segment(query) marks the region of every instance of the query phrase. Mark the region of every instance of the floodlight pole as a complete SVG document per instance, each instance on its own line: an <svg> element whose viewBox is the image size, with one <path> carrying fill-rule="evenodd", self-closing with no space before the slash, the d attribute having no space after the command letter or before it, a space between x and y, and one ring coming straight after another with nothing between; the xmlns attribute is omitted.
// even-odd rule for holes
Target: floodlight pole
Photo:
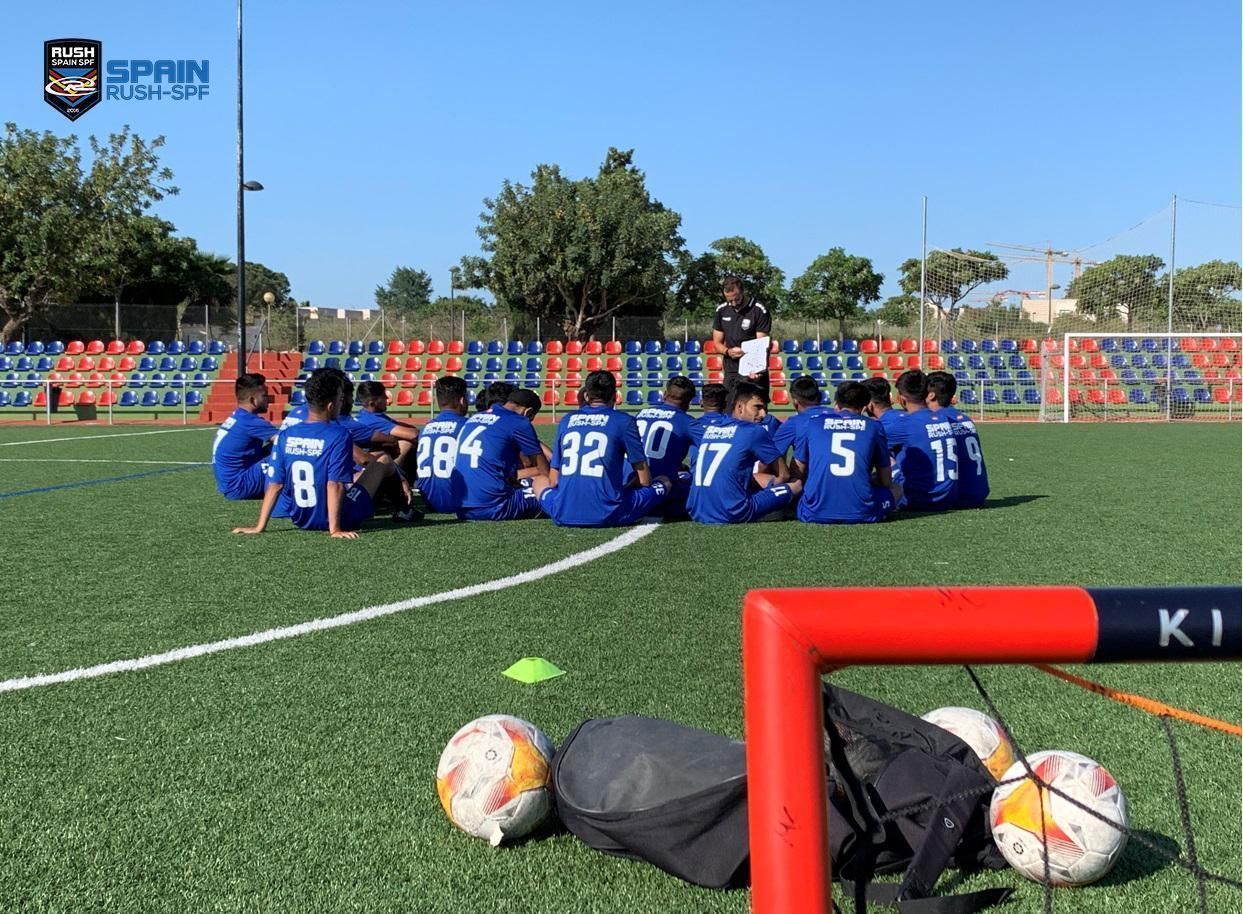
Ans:
<svg viewBox="0 0 1243 914"><path fill-rule="evenodd" d="M236 57L237 81L237 101L236 105L237 125L236 157L237 163L236 200L237 232L237 277L236 282L239 329L239 373L245 373L247 352L244 268L245 258L244 193L243 90L243 0L237 0L237 34Z"/></svg>
<svg viewBox="0 0 1243 914"><path fill-rule="evenodd" d="M1171 218L1170 255L1168 271L1167 318L1167 330L1166 353L1167 362L1166 373L1166 420L1170 421L1172 417L1172 380L1173 354L1171 345L1173 329L1174 286L1175 262L1176 220L1177 197L1173 194L1171 202Z"/></svg>
<svg viewBox="0 0 1243 914"><path fill-rule="evenodd" d="M927 248L926 236L927 216L927 197L925 194L922 199L921 242L920 287L919 320L919 345L921 356L920 365L923 366L923 354L925 329L926 293L926 270Z"/></svg>

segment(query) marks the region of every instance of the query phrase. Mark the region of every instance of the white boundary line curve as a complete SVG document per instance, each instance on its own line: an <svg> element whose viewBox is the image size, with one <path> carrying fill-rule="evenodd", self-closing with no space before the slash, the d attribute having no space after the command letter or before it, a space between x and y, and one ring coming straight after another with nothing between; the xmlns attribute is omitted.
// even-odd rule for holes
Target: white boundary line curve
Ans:
<svg viewBox="0 0 1243 914"><path fill-rule="evenodd" d="M624 549L658 529L659 524L651 523L635 527L595 547L539 567L503 578L429 595L366 608L343 614L257 632L248 635L174 649L166 652L47 674L37 674L0 681L0 693L11 692L141 670L231 650L244 648L342 627L418 608L467 598L520 586L588 563Z"/></svg>
<svg viewBox="0 0 1243 914"><path fill-rule="evenodd" d="M100 459L53 458L0 458L0 463L37 463L41 464L54 463L83 464L121 464L154 465L205 466L210 466L211 462L197 461L154 460Z"/></svg>
<svg viewBox="0 0 1243 914"><path fill-rule="evenodd" d="M201 431L215 431L219 428L215 425L203 425L203 426L140 432L116 433L97 435L84 435L56 438L36 439L13 442L0 442L0 447L76 441L91 441L103 439Z"/></svg>

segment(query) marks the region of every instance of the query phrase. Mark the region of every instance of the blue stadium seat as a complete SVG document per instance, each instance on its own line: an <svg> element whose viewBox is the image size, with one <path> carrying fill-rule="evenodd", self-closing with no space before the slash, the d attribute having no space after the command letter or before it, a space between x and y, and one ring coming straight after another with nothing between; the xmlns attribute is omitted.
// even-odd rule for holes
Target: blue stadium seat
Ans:
<svg viewBox="0 0 1243 914"><path fill-rule="evenodd" d="M686 369L689 371L702 371L704 366L703 359L701 356L693 355L686 358Z"/></svg>
<svg viewBox="0 0 1243 914"><path fill-rule="evenodd" d="M4 388L16 388L20 386L20 376L12 371L6 374L3 384Z"/></svg>
<svg viewBox="0 0 1243 914"><path fill-rule="evenodd" d="M24 354L24 345L21 341L13 340L6 344L5 351L6 355L17 356Z"/></svg>
<svg viewBox="0 0 1243 914"><path fill-rule="evenodd" d="M786 370L791 372L796 371L802 371L803 365L801 357L797 355L787 355L786 360Z"/></svg>
<svg viewBox="0 0 1243 914"><path fill-rule="evenodd" d="M968 371L962 370L958 370L954 372L955 379L961 384L972 380L972 376Z"/></svg>
<svg viewBox="0 0 1243 914"><path fill-rule="evenodd" d="M978 354L973 354L968 356L967 363L969 368L973 370L982 370L986 368L984 357Z"/></svg>
<svg viewBox="0 0 1243 914"><path fill-rule="evenodd" d="M48 367L36 369L35 364L29 356L20 356L17 360L14 366L15 370L21 372L34 370L47 371L51 371L51 360L46 357L40 357L40 365L46 359Z"/></svg>
<svg viewBox="0 0 1243 914"><path fill-rule="evenodd" d="M164 393L162 401L162 405L166 407L175 407L181 405L181 392L178 390L169 390Z"/></svg>
<svg viewBox="0 0 1243 914"><path fill-rule="evenodd" d="M661 371L648 371L646 377L646 385L649 387L663 387L664 383L664 377Z"/></svg>
<svg viewBox="0 0 1243 914"><path fill-rule="evenodd" d="M980 351L976 340L972 339L964 339L959 342L959 351L965 354L972 354Z"/></svg>
<svg viewBox="0 0 1243 914"><path fill-rule="evenodd" d="M644 353L648 355L653 355L660 354L662 348L660 342L653 340L647 340L644 346Z"/></svg>
<svg viewBox="0 0 1243 914"><path fill-rule="evenodd" d="M55 340L47 343L45 351L49 355L60 355L64 353L65 347L63 341Z"/></svg>
<svg viewBox="0 0 1243 914"><path fill-rule="evenodd" d="M206 351L206 347L202 340L193 340L188 344L187 353L190 355L203 355Z"/></svg>
<svg viewBox="0 0 1243 914"><path fill-rule="evenodd" d="M485 347L482 341L478 340L471 340L467 345L467 355L480 356L485 353Z"/></svg>
<svg viewBox="0 0 1243 914"><path fill-rule="evenodd" d="M375 375L369 372L363 372L358 376L357 381L362 382L376 380Z"/></svg>
<svg viewBox="0 0 1243 914"><path fill-rule="evenodd" d="M370 372L377 372L381 370L381 362L377 356L368 356L364 363L364 370Z"/></svg>
<svg viewBox="0 0 1243 914"><path fill-rule="evenodd" d="M846 360L846 366L847 370L856 371L862 370L864 366L862 358L857 355L849 355Z"/></svg>
<svg viewBox="0 0 1243 914"><path fill-rule="evenodd" d="M219 366L218 362L213 356L209 355L204 357L200 362L199 368L204 371L213 372L218 370Z"/></svg>
<svg viewBox="0 0 1243 914"><path fill-rule="evenodd" d="M1199 371L1195 369L1187 369L1182 372L1182 379L1189 381L1198 381L1201 379L1201 375Z"/></svg>
<svg viewBox="0 0 1243 914"><path fill-rule="evenodd" d="M473 372L467 372L464 376L464 380L468 389L474 389L478 387L480 382L477 374Z"/></svg>
<svg viewBox="0 0 1243 914"><path fill-rule="evenodd" d="M987 388L984 392L983 400L986 405L997 405L1000 401L996 390L992 388Z"/></svg>
<svg viewBox="0 0 1243 914"><path fill-rule="evenodd" d="M965 363L961 355L954 354L949 356L947 360L947 366L949 370L956 371L961 370L965 368Z"/></svg>
<svg viewBox="0 0 1243 914"><path fill-rule="evenodd" d="M44 344L39 340L27 342L25 349L25 354L29 356L37 356L42 355L45 351Z"/></svg>
<svg viewBox="0 0 1243 914"><path fill-rule="evenodd" d="M839 355L828 355L825 360L827 368L832 371L841 371L843 368L843 358Z"/></svg>
<svg viewBox="0 0 1243 914"><path fill-rule="evenodd" d="M1189 402L1191 398L1186 388L1180 387L1176 387L1173 389L1172 396L1173 400L1181 402Z"/></svg>
<svg viewBox="0 0 1243 914"><path fill-rule="evenodd" d="M509 383L516 384L521 383L521 377L516 371L506 371L503 376L503 380Z"/></svg>
<svg viewBox="0 0 1243 914"><path fill-rule="evenodd" d="M22 408L30 406L32 399L31 394L25 390L19 390L14 397L13 404L15 407Z"/></svg>
<svg viewBox="0 0 1243 914"><path fill-rule="evenodd" d="M166 386L166 381L164 376L161 372L153 373L148 380L148 386L151 388L162 388Z"/></svg>
<svg viewBox="0 0 1243 914"><path fill-rule="evenodd" d="M200 372L196 372L191 379L192 386L196 388L205 388L209 386L209 380L206 374Z"/></svg>
<svg viewBox="0 0 1243 914"><path fill-rule="evenodd" d="M478 392L475 390L468 390L466 395L467 405L473 407L475 404Z"/></svg>
<svg viewBox="0 0 1243 914"><path fill-rule="evenodd" d="M943 339L941 342L941 352L947 354L958 352L957 342L952 339Z"/></svg>
<svg viewBox="0 0 1243 914"><path fill-rule="evenodd" d="M643 368L643 362L640 356L631 355L626 357L625 367L627 371L641 371Z"/></svg>
<svg viewBox="0 0 1243 914"><path fill-rule="evenodd" d="M1118 351L1118 341L1113 338L1106 338L1100 341L1100 351L1104 353L1113 353Z"/></svg>
<svg viewBox="0 0 1243 914"><path fill-rule="evenodd" d="M1153 369L1142 370L1141 377L1144 382L1153 383L1157 381L1159 376L1157 371Z"/></svg>
<svg viewBox="0 0 1243 914"><path fill-rule="evenodd" d="M999 347L996 340L989 338L980 340L980 352L989 354L997 352Z"/></svg>
<svg viewBox="0 0 1243 914"><path fill-rule="evenodd" d="M169 342L167 349L168 354L173 355L181 355L185 354L186 346L183 341L177 340Z"/></svg>
<svg viewBox="0 0 1243 914"><path fill-rule="evenodd" d="M1022 369L1027 367L1027 363L1023 355L1015 353L1008 356L1008 367L1012 369Z"/></svg>
<svg viewBox="0 0 1243 914"><path fill-rule="evenodd" d="M384 342L379 340L372 340L367 347L367 354L374 356L380 356L386 354L386 347Z"/></svg>
<svg viewBox="0 0 1243 914"><path fill-rule="evenodd" d="M1148 403L1148 397L1146 391L1142 388L1136 387L1131 389L1128 394L1128 399L1132 404L1141 405Z"/></svg>
<svg viewBox="0 0 1243 914"><path fill-rule="evenodd" d="M997 384L1005 386L1009 386L1013 384L1013 379L1009 370L1007 369L1001 369L994 372L994 379Z"/></svg>
<svg viewBox="0 0 1243 914"><path fill-rule="evenodd" d="M176 360L170 356L166 355L159 361L159 370L167 372L176 370L177 364Z"/></svg>
<svg viewBox="0 0 1243 914"><path fill-rule="evenodd" d="M1211 393L1209 389L1205 387L1196 387L1193 391L1193 395L1195 402L1202 404L1207 404L1212 402Z"/></svg>
<svg viewBox="0 0 1243 914"><path fill-rule="evenodd" d="M536 356L527 357L525 367L527 372L540 372L543 368L543 360Z"/></svg>
<svg viewBox="0 0 1243 914"><path fill-rule="evenodd" d="M212 356L219 356L225 354L227 350L225 344L218 340L212 340L208 346L207 353Z"/></svg>
<svg viewBox="0 0 1243 914"><path fill-rule="evenodd" d="M128 379L128 387L134 389L145 387L145 375L140 372L133 372Z"/></svg>
<svg viewBox="0 0 1243 914"><path fill-rule="evenodd" d="M355 358L363 356L365 353L365 344L361 341L355 340L351 340L348 345L348 355Z"/></svg>
<svg viewBox="0 0 1243 914"><path fill-rule="evenodd" d="M1156 339L1149 338L1145 338L1140 341L1140 347L1144 352L1154 353L1162 350L1162 348Z"/></svg>
<svg viewBox="0 0 1243 914"><path fill-rule="evenodd" d="M994 370L998 370L1004 368L1006 363L1004 357L998 354L993 354L988 356L987 361L988 367Z"/></svg>
<svg viewBox="0 0 1243 914"><path fill-rule="evenodd" d="M625 379L626 386L641 386L643 382L643 376L640 370L632 370L626 372Z"/></svg>
<svg viewBox="0 0 1243 914"><path fill-rule="evenodd" d="M1138 369L1142 369L1148 367L1148 358L1143 352L1131 355L1131 367Z"/></svg>
<svg viewBox="0 0 1243 914"><path fill-rule="evenodd" d="M0 356L0 371L8 371L13 369L13 359L7 356Z"/></svg>
<svg viewBox="0 0 1243 914"><path fill-rule="evenodd" d="M982 380L986 381L992 379L992 373L987 369L975 371L975 378L978 380Z"/></svg>
<svg viewBox="0 0 1243 914"><path fill-rule="evenodd" d="M1184 353L1180 353L1173 354L1172 359L1172 364L1175 369L1186 369L1191 367L1191 363L1189 357Z"/></svg>
<svg viewBox="0 0 1243 914"><path fill-rule="evenodd" d="M126 407L137 406L139 402L138 396L135 391L128 389L122 392L118 405L122 407Z"/></svg>
<svg viewBox="0 0 1243 914"><path fill-rule="evenodd" d="M1009 354L1010 353L1018 353L1018 345L1016 341L1012 339L1001 339L999 342L999 347L1001 352Z"/></svg>
<svg viewBox="0 0 1243 914"><path fill-rule="evenodd" d="M1121 369L1127 366L1129 362L1126 356L1120 353L1114 353L1109 358L1109 364L1112 369Z"/></svg>
<svg viewBox="0 0 1243 914"><path fill-rule="evenodd" d="M343 370L349 373L358 372L362 370L360 360L354 356L349 356L343 364Z"/></svg>
<svg viewBox="0 0 1243 914"><path fill-rule="evenodd" d="M663 402L663 394L661 390L649 390L647 397L647 403L651 406L660 406Z"/></svg>
<svg viewBox="0 0 1243 914"><path fill-rule="evenodd" d="M637 340L627 340L624 344L624 352L628 355L642 355L643 347L641 342Z"/></svg>
<svg viewBox="0 0 1243 914"><path fill-rule="evenodd" d="M314 356L308 356L303 359L301 366L301 370L306 371L313 371L319 368L319 360Z"/></svg>
<svg viewBox="0 0 1243 914"><path fill-rule="evenodd" d="M487 353L490 355L502 355L505 351L504 344L498 340L490 340L487 345Z"/></svg>
<svg viewBox="0 0 1243 914"><path fill-rule="evenodd" d="M514 356L523 354L524 350L523 344L519 341L515 340L508 341L506 348L506 353L511 356Z"/></svg>
<svg viewBox="0 0 1243 914"><path fill-rule="evenodd" d="M697 340L691 340L684 344L684 352L689 355L698 355L702 353L702 344Z"/></svg>
<svg viewBox="0 0 1243 914"><path fill-rule="evenodd" d="M1035 383L1035 379L1029 369L1018 369L1015 374L1015 381L1021 385L1031 385Z"/></svg>
<svg viewBox="0 0 1243 914"><path fill-rule="evenodd" d="M1040 391L1032 386L1023 391L1023 402L1030 405L1039 405L1041 401Z"/></svg>
<svg viewBox="0 0 1243 914"><path fill-rule="evenodd" d="M1169 363L1167 356L1159 353L1152 356L1151 365L1157 369L1165 369L1168 367Z"/></svg>
<svg viewBox="0 0 1243 914"><path fill-rule="evenodd" d="M864 372L860 371L855 371L850 374L850 380L858 381L862 381L866 380L867 376Z"/></svg>
<svg viewBox="0 0 1243 914"><path fill-rule="evenodd" d="M187 355L182 358L179 365L179 370L184 371L193 371L197 369L198 365L198 360L193 357Z"/></svg>
<svg viewBox="0 0 1243 914"><path fill-rule="evenodd" d="M309 379L310 373L308 372L300 372L296 377L295 384L300 387Z"/></svg>
<svg viewBox="0 0 1243 914"><path fill-rule="evenodd" d="M137 370L142 371L151 371L155 370L156 364L153 358L149 356L142 356L137 365Z"/></svg>
<svg viewBox="0 0 1243 914"><path fill-rule="evenodd" d="M1123 351L1129 353L1134 353L1140 351L1139 341L1134 338L1128 337L1121 341Z"/></svg>
<svg viewBox="0 0 1243 914"><path fill-rule="evenodd" d="M337 356L329 356L324 359L323 365L327 368L338 370L342 370L342 364L341 359Z"/></svg>
<svg viewBox="0 0 1243 914"><path fill-rule="evenodd" d="M520 358L514 356L510 356L506 358L505 366L505 370L509 372L517 372L522 370L522 362Z"/></svg>
<svg viewBox="0 0 1243 914"><path fill-rule="evenodd" d="M791 339L785 339L781 345L781 352L787 355L796 354L799 350L799 346L798 341Z"/></svg>
<svg viewBox="0 0 1243 914"><path fill-rule="evenodd" d="M334 355L339 356L345 354L345 345L343 341L339 340L333 340L329 343L327 351L329 355Z"/></svg>
<svg viewBox="0 0 1243 914"><path fill-rule="evenodd" d="M473 373L479 372L483 370L483 362L478 356L470 356L465 361L465 371Z"/></svg>
<svg viewBox="0 0 1243 914"><path fill-rule="evenodd" d="M147 344L146 349L147 352L152 355L164 355L166 350L165 344L159 340L153 340Z"/></svg>
<svg viewBox="0 0 1243 914"><path fill-rule="evenodd" d="M188 407L201 407L203 400L201 392L195 390L191 390L186 393L186 403Z"/></svg>
<svg viewBox="0 0 1243 914"><path fill-rule="evenodd" d="M823 370L823 359L818 355L810 355L806 357L805 364L806 370L815 372Z"/></svg>
<svg viewBox="0 0 1243 914"><path fill-rule="evenodd" d="M486 360L485 369L487 371L495 372L503 370L502 361L498 356L490 356Z"/></svg>
<svg viewBox="0 0 1243 914"><path fill-rule="evenodd" d="M680 355L682 352L682 346L681 342L675 339L667 339L664 343L664 351L666 355Z"/></svg>
<svg viewBox="0 0 1243 914"><path fill-rule="evenodd" d="M823 371L813 371L810 375L815 382L822 387L826 384L826 377Z"/></svg>
<svg viewBox="0 0 1243 914"><path fill-rule="evenodd" d="M1018 391L1011 387L1002 390L1002 402L1008 405L1019 405L1021 401Z"/></svg>
<svg viewBox="0 0 1243 914"><path fill-rule="evenodd" d="M1135 370L1127 368L1128 369L1122 369L1119 376L1122 383L1132 385L1139 383Z"/></svg>
<svg viewBox="0 0 1243 914"><path fill-rule="evenodd" d="M0 391L0 408L10 407L11 403L11 395L6 391Z"/></svg>
<svg viewBox="0 0 1243 914"><path fill-rule="evenodd" d="M834 354L839 352L839 346L837 340L833 339L822 339L820 348L821 354Z"/></svg>
<svg viewBox="0 0 1243 914"><path fill-rule="evenodd" d="M848 354L854 354L859 352L859 345L857 340L851 339L843 341L841 345L841 352Z"/></svg>
<svg viewBox="0 0 1243 914"><path fill-rule="evenodd" d="M321 340L316 339L309 342L306 350L309 355L318 356L324 354L326 349L325 343Z"/></svg>
<svg viewBox="0 0 1243 914"><path fill-rule="evenodd" d="M672 373L676 373L682 371L682 360L680 356L676 355L669 355L665 357L665 363L664 367L667 372Z"/></svg>
<svg viewBox="0 0 1243 914"><path fill-rule="evenodd" d="M644 399L641 391L632 388L626 391L626 405L639 406L643 405Z"/></svg>
<svg viewBox="0 0 1243 914"><path fill-rule="evenodd" d="M834 385L839 384L846 380L844 373L840 371L832 371L829 378L829 382Z"/></svg>
<svg viewBox="0 0 1243 914"><path fill-rule="evenodd" d="M529 389L539 389L542 385L542 381L540 375L537 373L530 373L530 372L525 375L523 386Z"/></svg>
<svg viewBox="0 0 1243 914"><path fill-rule="evenodd" d="M820 351L819 341L811 339L805 339L802 344L802 351L805 355L818 354Z"/></svg>
<svg viewBox="0 0 1243 914"><path fill-rule="evenodd" d="M495 371L485 371L482 381L485 384L489 385L494 382L501 379L500 374Z"/></svg>
<svg viewBox="0 0 1243 914"><path fill-rule="evenodd" d="M532 340L527 343L525 351L528 356L538 356L542 354L544 349L542 341Z"/></svg>
<svg viewBox="0 0 1243 914"><path fill-rule="evenodd" d="M140 404L143 407L154 407L159 405L159 394L154 390L147 390L143 392Z"/></svg>
<svg viewBox="0 0 1243 914"><path fill-rule="evenodd" d="M661 358L657 356L648 356L645 365L647 371L661 371L663 368L663 362Z"/></svg>
<svg viewBox="0 0 1243 914"><path fill-rule="evenodd" d="M691 402L693 406L697 406L701 404L701 397L700 393L697 389L693 397Z"/></svg>

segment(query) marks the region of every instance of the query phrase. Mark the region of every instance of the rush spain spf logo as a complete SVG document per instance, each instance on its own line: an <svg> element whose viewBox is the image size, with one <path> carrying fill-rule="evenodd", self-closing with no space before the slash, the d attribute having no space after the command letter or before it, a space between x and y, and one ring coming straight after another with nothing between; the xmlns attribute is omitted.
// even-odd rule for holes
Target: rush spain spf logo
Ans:
<svg viewBox="0 0 1243 914"><path fill-rule="evenodd" d="M44 42L44 100L71 121L75 121L102 100L102 42L78 38L63 38Z"/></svg>

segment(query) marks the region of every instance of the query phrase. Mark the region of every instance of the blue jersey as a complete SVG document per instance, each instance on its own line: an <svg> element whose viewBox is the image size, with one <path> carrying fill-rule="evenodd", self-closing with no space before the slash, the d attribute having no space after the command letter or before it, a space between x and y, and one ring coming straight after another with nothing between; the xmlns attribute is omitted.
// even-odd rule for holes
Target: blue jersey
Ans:
<svg viewBox="0 0 1243 914"><path fill-rule="evenodd" d="M568 526L611 526L617 524L625 506L623 494L629 465L646 462L647 458L635 418L627 413L603 406L585 406L565 416L559 424L552 450L551 466L558 470L556 523Z"/></svg>
<svg viewBox="0 0 1243 914"><path fill-rule="evenodd" d="M309 406L305 403L293 408L287 415L280 425L280 430L284 430L295 425L308 421L309 417Z"/></svg>
<svg viewBox="0 0 1243 914"><path fill-rule="evenodd" d="M214 474L219 491L227 497L232 496L243 484L242 476L244 472L267 456L271 439L277 432L276 428L265 419L239 407L222 424L218 431L213 445L212 460Z"/></svg>
<svg viewBox="0 0 1243 914"><path fill-rule="evenodd" d="M354 462L349 432L339 422L303 422L280 433L273 451L269 480L282 483L282 501L287 505L290 518L298 528L310 530L328 530L327 483L334 482L347 486L353 481Z"/></svg>
<svg viewBox="0 0 1243 914"><path fill-rule="evenodd" d="M531 422L499 403L485 412L476 414L465 421L460 430L455 466L463 481L464 492L461 508L486 508L494 506L508 499L515 475L520 466L520 457L535 457L543 452Z"/></svg>
<svg viewBox="0 0 1243 914"><path fill-rule="evenodd" d="M716 524L741 522L747 519L749 491L756 462L767 465L779 459L781 455L767 430L758 424L732 419L696 426L697 457L692 473L692 486L687 505L691 518L699 522Z"/></svg>
<svg viewBox="0 0 1243 914"><path fill-rule="evenodd" d="M671 480L675 479L687 457L692 441L692 428L694 421L685 411L669 406L644 408L634 416L653 479L663 475Z"/></svg>
<svg viewBox="0 0 1243 914"><path fill-rule="evenodd" d="M803 430L812 419L833 413L832 409L823 405L814 405L794 414L781 423L779 427L773 435L774 443L779 451L784 455L797 444Z"/></svg>
<svg viewBox="0 0 1243 914"><path fill-rule="evenodd" d="M724 412L714 411L712 412L705 412L697 419L692 422L691 429L691 446L688 452L688 465L693 472L696 460L698 435L704 427L721 424L731 419Z"/></svg>
<svg viewBox="0 0 1243 914"><path fill-rule="evenodd" d="M783 424L783 422L770 413L766 413L765 417L757 424L766 429L770 434L775 436L778 431Z"/></svg>
<svg viewBox="0 0 1243 914"><path fill-rule="evenodd" d="M873 470L890 467L887 436L880 422L852 412L827 410L807 421L795 447L795 459L807 466L807 477L797 511L799 520L816 523L859 523L881 520L886 513L879 504L872 482Z"/></svg>
<svg viewBox="0 0 1243 914"><path fill-rule="evenodd" d="M890 441L890 445L892 448L894 444L895 424L900 422L905 414L903 411L891 408L885 412L877 419L881 424L884 429L886 434Z"/></svg>
<svg viewBox="0 0 1243 914"><path fill-rule="evenodd" d="M956 501L959 458L958 444L950 417L926 408L903 412L900 420L894 421L889 444L902 447L897 456L897 465L902 475L902 482L907 506L916 510L938 510L952 508Z"/></svg>
<svg viewBox="0 0 1243 914"><path fill-rule="evenodd" d="M950 407L941 411L940 415L948 415L952 423L958 452L958 485L956 507L978 507L985 503L990 491L988 476L976 427L972 419L956 408Z"/></svg>
<svg viewBox="0 0 1243 914"><path fill-rule="evenodd" d="M386 435L390 434L393 428L399 423L383 412L374 412L366 409L362 409L352 415L353 419L359 424L369 429L373 434L377 433Z"/></svg>
<svg viewBox="0 0 1243 914"><path fill-rule="evenodd" d="M367 424L359 420L353 414L340 416L335 420L344 427L350 436L352 443L366 449L373 435L373 428Z"/></svg>
<svg viewBox="0 0 1243 914"><path fill-rule="evenodd" d="M458 451L458 435L467 418L453 411L445 410L422 428L418 441L417 458L417 486L431 510L437 513L454 513L460 508L465 491L463 478L455 463Z"/></svg>

